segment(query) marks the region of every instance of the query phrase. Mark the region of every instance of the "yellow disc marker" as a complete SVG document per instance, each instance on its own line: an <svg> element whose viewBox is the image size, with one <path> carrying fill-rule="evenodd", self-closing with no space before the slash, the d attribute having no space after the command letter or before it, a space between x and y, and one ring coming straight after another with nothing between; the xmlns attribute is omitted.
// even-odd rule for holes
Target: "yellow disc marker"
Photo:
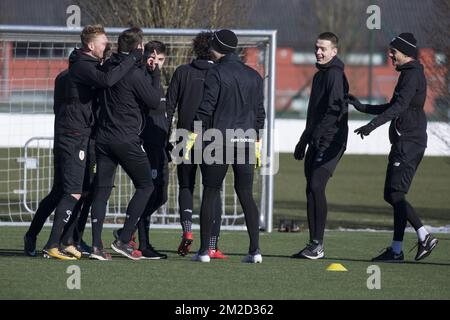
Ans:
<svg viewBox="0 0 450 320"><path fill-rule="evenodd" d="M348 271L342 264L338 263L333 263L329 265L326 269L328 271Z"/></svg>

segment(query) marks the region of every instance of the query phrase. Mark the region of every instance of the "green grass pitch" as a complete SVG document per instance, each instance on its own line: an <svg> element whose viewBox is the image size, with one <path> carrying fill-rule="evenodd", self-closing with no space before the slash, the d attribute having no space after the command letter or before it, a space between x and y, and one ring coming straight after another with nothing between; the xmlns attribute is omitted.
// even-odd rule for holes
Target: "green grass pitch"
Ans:
<svg viewBox="0 0 450 320"><path fill-rule="evenodd" d="M29 258L22 255L22 239L26 227L0 227L0 299L247 299L404 299L450 299L450 234L437 234L440 242L432 255L422 262L413 262L415 251L407 253L417 240L415 234L406 234L404 247L407 263L399 265L381 264L381 290L371 290L367 289L368 267L373 264L369 260L390 243L392 236L391 232L349 232L327 231L325 238L325 261L308 261L289 259L290 255L301 249L307 241L307 230L297 233L276 233L277 221L281 218L298 219L306 226L305 180L303 174L303 163L293 160L292 156L284 154L280 156L280 172L275 176L274 233L261 233L261 248L264 258L262 265L244 265L239 261L248 249L248 237L246 232L223 232L220 243L221 249L231 257L226 261L213 261L209 264L192 263L189 258L176 256L180 230L151 230L152 242L156 248L167 253L170 257L165 261L132 261L115 255L112 262L82 260L74 262L50 261L41 257ZM392 227L392 210L383 200L383 187L387 156L367 156L345 155L339 165L327 188L329 207L327 227L374 228L388 229ZM436 226L450 225L450 160L443 157L426 157L421 164L407 198L414 206L426 225ZM69 290L65 284L70 275L66 273L67 267L74 264L81 268L81 290ZM330 272L325 270L328 265L335 262L342 263L349 272ZM49 228L45 228L39 238L38 249L41 249L48 237ZM105 229L104 234L105 244L109 245L112 239L111 229ZM193 249L198 249L199 235L196 231ZM87 229L87 242L90 243L90 229Z"/></svg>
<svg viewBox="0 0 450 320"><path fill-rule="evenodd" d="M308 239L306 233L261 233L261 245L264 263L255 265L242 264L240 260L248 248L248 237L246 232L222 232L221 249L231 257L225 261L214 260L208 264L191 262L189 257L178 257L175 252L179 241L179 232L175 230L152 230L152 241L155 246L169 255L168 259L161 261L133 261L113 254L113 260L108 262L84 260L68 262L26 257L22 255L22 238L25 228L13 227L1 227L0 240L2 244L0 251L0 299L198 299L346 299L450 299L450 234L437 234L440 242L431 256L421 262L413 262L415 251L407 254L406 250L415 244L416 238L414 234L406 234L405 242L406 264L378 264L381 269L381 289L368 290L367 285L367 268L373 264L369 260L391 240L391 233L349 232L330 231L326 233L326 259L318 261L291 259L290 255L300 249ZM68 290L66 283L69 276L66 272L69 265L78 265L81 271L81 290ZM347 268L348 272L333 272L325 270L328 265L335 262L341 263ZM48 236L48 227L39 237L38 247L42 248ZM106 245L112 240L112 231L107 229L103 232ZM194 249L198 248L199 236L197 231L195 235Z"/></svg>

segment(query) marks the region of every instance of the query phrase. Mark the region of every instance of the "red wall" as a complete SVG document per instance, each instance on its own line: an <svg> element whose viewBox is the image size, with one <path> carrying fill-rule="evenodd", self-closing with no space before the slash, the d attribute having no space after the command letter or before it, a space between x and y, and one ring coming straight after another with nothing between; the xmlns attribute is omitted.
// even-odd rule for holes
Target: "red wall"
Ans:
<svg viewBox="0 0 450 320"><path fill-rule="evenodd" d="M54 84L54 79L58 73L67 67L67 61L55 59L34 59L28 60L18 58L9 60L9 91L29 89L38 90L53 90ZM276 109L289 108L292 97L303 87L309 92L313 75L317 71L314 65L292 64L292 56L295 51L291 48L278 48L276 59ZM433 110L433 103L442 82L436 80L445 76L445 68L437 66L434 62L434 51L430 49L421 49L420 54L420 59L425 66L425 71L429 85L425 109L429 112ZM376 97L382 97L388 101L391 97L399 74L393 67L388 59L388 64L373 67L372 95ZM350 86L350 92L359 97L368 97L368 66L346 66L346 73ZM245 51L246 62L263 75L264 71L264 66L258 64L259 50L255 48L250 48ZM0 65L0 73L3 73L4 66ZM434 86L434 90L430 90L430 84Z"/></svg>

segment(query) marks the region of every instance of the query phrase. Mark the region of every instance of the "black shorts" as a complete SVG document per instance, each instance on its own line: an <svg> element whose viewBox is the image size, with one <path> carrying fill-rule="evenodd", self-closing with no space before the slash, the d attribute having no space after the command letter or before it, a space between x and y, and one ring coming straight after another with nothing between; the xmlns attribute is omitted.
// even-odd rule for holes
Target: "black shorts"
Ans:
<svg viewBox="0 0 450 320"><path fill-rule="evenodd" d="M346 147L339 144L331 144L323 153L319 152L314 146L309 146L305 156L304 169L305 175L307 178L311 176L314 171L320 168L325 168L332 176L345 151Z"/></svg>
<svg viewBox="0 0 450 320"><path fill-rule="evenodd" d="M151 173L152 178L155 185L163 186L168 185L169 179L168 164L168 160L166 152L164 146L153 145L149 145L144 143L144 148L146 152L151 165L152 172Z"/></svg>
<svg viewBox="0 0 450 320"><path fill-rule="evenodd" d="M97 161L96 184L97 187L113 187L117 165L119 164L132 180L135 188L144 188L153 186L151 174L151 167L146 153L138 137L132 141L112 143L96 143L96 157Z"/></svg>
<svg viewBox="0 0 450 320"><path fill-rule="evenodd" d="M66 134L58 134L55 138L54 147L55 167L59 166L58 171L60 175L55 177L62 182L56 181L62 185L64 193L71 194L81 194L83 190L83 184L87 159L89 137L85 136L78 136Z"/></svg>
<svg viewBox="0 0 450 320"><path fill-rule="evenodd" d="M391 146L391 150L388 158L389 161L386 173L385 190L392 190L407 193L410 187L416 171L423 157L425 151L425 147L413 142L407 141L398 141Z"/></svg>

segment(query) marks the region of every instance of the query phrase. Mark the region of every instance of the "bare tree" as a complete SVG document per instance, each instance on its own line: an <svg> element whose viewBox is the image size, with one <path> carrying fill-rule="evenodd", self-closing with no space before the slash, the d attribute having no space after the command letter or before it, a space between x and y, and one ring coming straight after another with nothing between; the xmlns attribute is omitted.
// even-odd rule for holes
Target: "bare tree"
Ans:
<svg viewBox="0 0 450 320"><path fill-rule="evenodd" d="M213 29L225 27L245 26L249 10L253 5L253 0L248 1L232 0L217 0L213 1L203 0L106 0L102 1L86 0L75 0L74 2L79 5L87 23L99 23L105 26L114 27L123 27L138 26L144 28L180 28ZM192 52L188 45L170 48L170 58L174 65L178 65L189 62ZM170 78L170 70L164 69L164 76L166 85Z"/></svg>

